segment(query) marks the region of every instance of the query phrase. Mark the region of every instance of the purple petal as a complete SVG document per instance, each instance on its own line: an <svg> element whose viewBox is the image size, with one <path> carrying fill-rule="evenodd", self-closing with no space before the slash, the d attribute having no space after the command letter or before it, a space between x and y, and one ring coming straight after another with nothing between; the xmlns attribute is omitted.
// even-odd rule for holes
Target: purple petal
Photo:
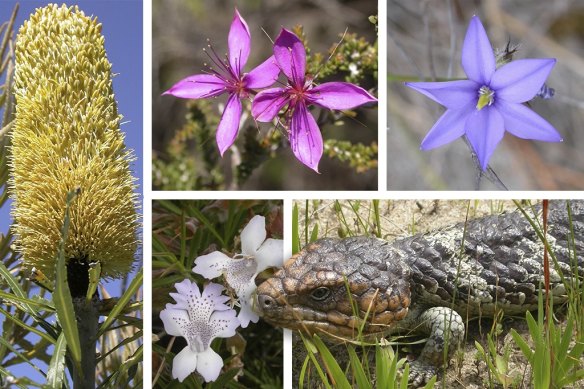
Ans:
<svg viewBox="0 0 584 389"><path fill-rule="evenodd" d="M315 87L307 92L310 103L331 109L340 110L352 109L361 105L377 101L376 98L371 95L364 89L350 83L342 82L328 82Z"/></svg>
<svg viewBox="0 0 584 389"><path fill-rule="evenodd" d="M163 93L163 95L172 95L176 97L193 99L214 97L220 95L226 91L227 84L220 78L214 75L193 75L181 80L170 88L170 89Z"/></svg>
<svg viewBox="0 0 584 389"><path fill-rule="evenodd" d="M233 144L238 133L240 119L241 117L242 106L239 97L234 93L229 97L216 133L216 139L220 152L221 156L223 156L224 152Z"/></svg>
<svg viewBox="0 0 584 389"><path fill-rule="evenodd" d="M428 150L436 148L451 142L463 135L465 131L465 124L468 117L475 110L473 102L464 107L457 109L448 109L434 125L430 130L424 139L421 144L421 150Z"/></svg>
<svg viewBox="0 0 584 389"><path fill-rule="evenodd" d="M478 98L478 91L480 87L476 82L469 80L456 80L458 81L436 82L407 82L405 85L421 93L442 105L448 108L459 108L466 105L471 101L475 101L475 105Z"/></svg>
<svg viewBox="0 0 584 389"><path fill-rule="evenodd" d="M242 70L246 63L249 56L251 43L251 38L248 26L244 19L240 15L237 9L235 9L235 13L228 36L229 58L230 65L236 75L240 75Z"/></svg>
<svg viewBox="0 0 584 389"><path fill-rule="evenodd" d="M288 96L285 88L274 88L272 89L268 89L261 92L256 95L253 101L252 108L252 114L255 120L262 122L269 122L277 115L280 110L288 101Z"/></svg>
<svg viewBox="0 0 584 389"><path fill-rule="evenodd" d="M482 169L485 171L489 160L496 147L503 137L505 131L503 118L495 107L486 107L480 110L475 110L468 118L466 124L466 134L479 160Z"/></svg>
<svg viewBox="0 0 584 389"><path fill-rule="evenodd" d="M530 100L539 92L556 62L556 59L521 59L506 64L496 71L492 78L490 86L495 92L495 100L502 99L509 102L520 103Z"/></svg>
<svg viewBox="0 0 584 389"><path fill-rule="evenodd" d="M318 173L318 165L323 153L323 142L320 130L314 118L304 104L298 104L292 115L290 126L290 142L292 150L298 160Z"/></svg>
<svg viewBox="0 0 584 389"><path fill-rule="evenodd" d="M510 103L496 103L495 107L503 117L506 131L520 138L537 140L549 142L558 142L562 141L562 137L552 125L532 110L522 104Z"/></svg>
<svg viewBox="0 0 584 389"><path fill-rule="evenodd" d="M301 40L294 34L286 29L282 29L278 37L276 38L273 49L274 55L282 71L292 83L295 86L301 87L304 86L306 59L306 55L304 46Z"/></svg>
<svg viewBox="0 0 584 389"><path fill-rule="evenodd" d="M280 72L280 69L273 55L265 61L245 75L243 79L245 83L246 88L252 89L265 88L270 86L274 84L278 77Z"/></svg>
<svg viewBox="0 0 584 389"><path fill-rule="evenodd" d="M496 69L496 61L491 44L484 28L480 20L477 16L473 16L470 22L464 41L462 51L462 66L468 78L482 85L487 85Z"/></svg>

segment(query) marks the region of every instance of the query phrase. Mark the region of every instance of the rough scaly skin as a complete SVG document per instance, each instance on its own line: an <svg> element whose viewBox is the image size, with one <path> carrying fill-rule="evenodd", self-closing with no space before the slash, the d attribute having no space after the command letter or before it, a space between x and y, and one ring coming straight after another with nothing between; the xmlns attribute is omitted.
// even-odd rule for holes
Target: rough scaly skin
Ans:
<svg viewBox="0 0 584 389"><path fill-rule="evenodd" d="M414 384L424 384L445 362L445 348L449 359L463 339L465 331L463 317L493 316L498 309L512 316L536 309L540 284L543 280L543 244L524 215L517 212L480 218L429 233L416 235L389 243L375 238L355 237L341 240L326 238L313 243L287 261L282 269L257 288L257 305L264 319L274 325L324 335L340 341L357 337L359 326L364 323L362 336L368 337L413 330L426 335L428 339L420 356L412 363L410 377ZM584 201L570 202L572 221L570 225L565 201L552 201L549 208L548 221L548 241L558 261L559 269L568 282L576 273L584 277L584 259L580 253L584 252ZM565 287L557 270L552 268L550 272L550 287L555 305L566 301ZM577 252L577 270L574 264L573 252ZM571 231L574 231L574 248L572 244ZM347 286L352 296L349 300Z"/></svg>

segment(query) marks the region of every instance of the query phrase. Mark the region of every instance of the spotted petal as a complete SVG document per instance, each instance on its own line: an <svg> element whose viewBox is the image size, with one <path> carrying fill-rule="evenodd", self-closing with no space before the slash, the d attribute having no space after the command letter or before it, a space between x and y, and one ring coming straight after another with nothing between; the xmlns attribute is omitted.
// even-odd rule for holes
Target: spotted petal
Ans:
<svg viewBox="0 0 584 389"><path fill-rule="evenodd" d="M226 255L218 251L215 251L207 255L199 256L195 261L195 265L192 270L195 273L199 274L208 279L212 279L218 277L223 274L224 270L228 267L232 259Z"/></svg>
<svg viewBox="0 0 584 389"><path fill-rule="evenodd" d="M290 142L292 150L298 160L318 173L318 165L323 153L323 142L320 130L313 116L307 109L304 104L297 105L290 122Z"/></svg>
<svg viewBox="0 0 584 389"><path fill-rule="evenodd" d="M242 106L241 102L236 93L232 93L229 97L216 132L216 140L221 156L222 156L228 148L232 146L237 136L239 128L239 123L241 118Z"/></svg>
<svg viewBox="0 0 584 389"><path fill-rule="evenodd" d="M478 91L480 87L476 82L469 80L456 80L458 81L435 82L406 82L405 85L419 92L442 105L446 107L455 109L465 106L471 101L476 101L478 98Z"/></svg>
<svg viewBox="0 0 584 389"><path fill-rule="evenodd" d="M520 138L537 140L549 142L558 142L562 141L562 137L552 125L532 110L522 104L507 103L501 104L496 103L496 107L503 117L505 125L505 130L514 135Z"/></svg>
<svg viewBox="0 0 584 389"><path fill-rule="evenodd" d="M282 71L291 82L295 86L301 87L304 86L306 61L306 54L304 46L301 40L293 33L286 29L282 29L279 35L275 40L273 49L274 55Z"/></svg>
<svg viewBox="0 0 584 389"><path fill-rule="evenodd" d="M179 323L183 322L187 322L190 320L187 313L185 309L174 309L172 304L167 304L165 309L160 312L160 319L162 320L166 333L173 336L185 336L183 329Z"/></svg>
<svg viewBox="0 0 584 389"><path fill-rule="evenodd" d="M491 44L484 28L480 20L477 16L473 16L471 20L463 43L462 52L462 66L469 79L483 85L487 85L496 69L496 61Z"/></svg>
<svg viewBox="0 0 584 389"><path fill-rule="evenodd" d="M251 38L248 26L244 19L242 18L237 9L235 9L235 14L230 29L228 37L229 57L230 65L236 75L240 75L248 59L250 51L251 42Z"/></svg>
<svg viewBox="0 0 584 389"><path fill-rule="evenodd" d="M214 97L226 92L227 84L220 78L214 75L204 75L193 75L181 80L170 88L170 89L163 93L163 95L172 95L176 97L183 98L193 99Z"/></svg>
<svg viewBox="0 0 584 389"><path fill-rule="evenodd" d="M477 156L482 169L486 170L489 160L495 149L504 136L504 123L503 118L496 108L492 107L486 107L480 110L475 110L468 118L466 122L466 134Z"/></svg>
<svg viewBox="0 0 584 389"><path fill-rule="evenodd" d="M331 109L342 110L352 109L361 105L377 101L375 97L374 97L362 88L350 83L342 82L330 82L316 86L308 92L308 98L311 103Z"/></svg>
<svg viewBox="0 0 584 389"><path fill-rule="evenodd" d="M491 87L495 92L495 99L503 99L508 102L517 103L525 102L533 98L540 90L556 62L556 59L521 59L506 64L496 71L491 80Z"/></svg>

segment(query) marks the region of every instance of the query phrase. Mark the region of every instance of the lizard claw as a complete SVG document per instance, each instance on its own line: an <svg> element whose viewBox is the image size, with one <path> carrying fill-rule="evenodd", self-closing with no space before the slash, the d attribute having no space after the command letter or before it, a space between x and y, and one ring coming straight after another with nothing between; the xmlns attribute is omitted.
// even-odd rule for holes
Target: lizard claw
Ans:
<svg viewBox="0 0 584 389"><path fill-rule="evenodd" d="M425 384L437 373L437 369L433 366L417 360L410 363L409 382L415 387L419 387Z"/></svg>

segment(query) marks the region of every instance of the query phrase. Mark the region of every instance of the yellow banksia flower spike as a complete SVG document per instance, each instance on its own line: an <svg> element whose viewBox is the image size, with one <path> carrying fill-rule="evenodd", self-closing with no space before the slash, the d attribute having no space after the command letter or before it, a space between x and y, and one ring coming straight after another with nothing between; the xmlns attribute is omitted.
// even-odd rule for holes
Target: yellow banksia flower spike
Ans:
<svg viewBox="0 0 584 389"><path fill-rule="evenodd" d="M130 170L130 163L135 159L132 152L124 147L124 135L120 130L121 119L113 93L111 65L107 59L100 25L95 18L88 17L76 7L51 5L36 10L20 28L15 45L15 71L14 90L16 102L16 112L12 136L11 161L12 173L11 184L17 248L22 253L25 269L37 268L53 279L56 264L55 257L61 236L67 193L80 188L80 193L72 204L71 219L65 253L69 263L85 265L98 262L101 266L101 277L118 278L131 270L137 246L137 196L134 192L135 182Z"/></svg>

